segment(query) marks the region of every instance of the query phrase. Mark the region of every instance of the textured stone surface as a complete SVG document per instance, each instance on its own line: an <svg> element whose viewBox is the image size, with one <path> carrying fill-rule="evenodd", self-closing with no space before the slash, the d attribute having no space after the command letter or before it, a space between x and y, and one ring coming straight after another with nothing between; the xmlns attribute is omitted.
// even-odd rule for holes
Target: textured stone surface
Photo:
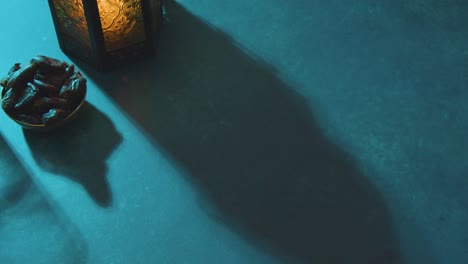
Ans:
<svg viewBox="0 0 468 264"><path fill-rule="evenodd" d="M0 131L21 163L51 205L50 209L70 220L60 222L68 230L75 230L66 251L85 257L71 263L380 263L436 264L467 263L468 181L467 147L468 77L468 7L464 1L398 1L292 0L285 3L272 0L237 1L183 0L168 5L156 59L118 70L106 75L84 72L89 79L89 102L94 105L71 132L57 137L73 137L72 143L47 146L56 138L42 138L26 134L0 115ZM15 38L1 44L0 61L6 62L5 71L16 61L24 61L38 53L65 60L57 45L47 7L37 2L31 6L37 17L33 20L21 20L16 24ZM0 18L1 26L23 13L20 2L5 3L10 11ZM19 247L38 249L43 241L38 235ZM17 228L9 230L12 237L28 237ZM11 255L0 255L0 262L9 262ZM45 224L34 222L34 229L43 230ZM32 46L30 38L38 39Z"/></svg>

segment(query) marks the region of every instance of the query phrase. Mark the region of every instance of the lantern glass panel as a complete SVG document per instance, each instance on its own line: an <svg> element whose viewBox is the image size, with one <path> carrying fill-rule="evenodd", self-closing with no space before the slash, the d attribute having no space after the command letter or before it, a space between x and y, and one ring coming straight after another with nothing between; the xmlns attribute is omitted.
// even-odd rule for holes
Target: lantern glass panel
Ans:
<svg viewBox="0 0 468 264"><path fill-rule="evenodd" d="M56 12L59 26L57 30L61 31L63 38L63 47L70 52L78 55L83 58L88 58L92 55L92 51L88 27L84 12L82 0L53 0L55 11Z"/></svg>
<svg viewBox="0 0 468 264"><path fill-rule="evenodd" d="M118 49L140 43L145 41L145 32L142 9L141 0L97 0L101 24L104 38L105 48L107 52L118 50Z"/></svg>

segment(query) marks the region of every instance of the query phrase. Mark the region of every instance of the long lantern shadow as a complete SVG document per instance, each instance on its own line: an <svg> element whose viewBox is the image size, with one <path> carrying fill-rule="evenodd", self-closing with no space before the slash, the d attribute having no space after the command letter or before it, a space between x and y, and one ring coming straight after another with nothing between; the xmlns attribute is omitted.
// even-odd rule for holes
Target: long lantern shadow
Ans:
<svg viewBox="0 0 468 264"><path fill-rule="evenodd" d="M389 213L379 192L358 169L351 157L327 139L314 119L309 106L301 96L279 78L272 67L245 52L226 35L193 15L175 2L167 1L167 18L161 34L158 58L103 74L84 69L87 76L112 97L168 154L174 162L188 172L188 179L201 193L208 213L237 232L247 240L281 259L293 259L307 263L398 263L400 255Z"/></svg>

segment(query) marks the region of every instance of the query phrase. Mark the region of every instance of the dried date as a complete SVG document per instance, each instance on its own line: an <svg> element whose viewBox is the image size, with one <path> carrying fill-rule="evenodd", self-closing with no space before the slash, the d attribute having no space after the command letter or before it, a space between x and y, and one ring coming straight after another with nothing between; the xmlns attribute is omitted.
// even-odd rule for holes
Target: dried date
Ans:
<svg viewBox="0 0 468 264"><path fill-rule="evenodd" d="M32 64L36 64L39 72L42 73L61 73L65 72L65 71L68 66L68 64L59 60L49 57L41 55L39 55L31 59L30 63Z"/></svg>
<svg viewBox="0 0 468 264"><path fill-rule="evenodd" d="M7 76L2 79L1 78L0 85L4 87L6 86L8 82L11 77L12 74L21 68L20 65L20 63L15 63L14 65L9 71L7 75Z"/></svg>
<svg viewBox="0 0 468 264"><path fill-rule="evenodd" d="M48 84L52 85L56 87L62 87L67 80L68 80L68 76L66 72L62 72L64 73L49 73L41 75L44 77L42 78L43 79L35 78L42 81Z"/></svg>
<svg viewBox="0 0 468 264"><path fill-rule="evenodd" d="M82 77L78 77L80 78L74 79L72 80L69 86L65 85L62 88L59 95L60 97L65 99L69 101L72 105L76 105L80 103L83 98L85 93L86 87L86 81L87 80Z"/></svg>
<svg viewBox="0 0 468 264"><path fill-rule="evenodd" d="M20 63L15 63L9 71L8 74L9 75L18 70L21 68Z"/></svg>
<svg viewBox="0 0 468 264"><path fill-rule="evenodd" d="M49 84L37 79L33 79L33 84L37 86L42 93L47 94L56 94L60 92L60 88L59 90L56 86Z"/></svg>
<svg viewBox="0 0 468 264"><path fill-rule="evenodd" d="M66 68L66 77L67 79L71 77L75 72L75 66L72 64L70 65Z"/></svg>
<svg viewBox="0 0 468 264"><path fill-rule="evenodd" d="M64 99L60 98L52 97L40 97L42 98L38 98L32 105L32 108L33 112L42 114L48 111L53 108L68 108L68 101Z"/></svg>
<svg viewBox="0 0 468 264"><path fill-rule="evenodd" d="M9 88L3 96L2 99L2 107L6 112L10 112L10 111L15 105L17 101L18 94L17 91L11 88Z"/></svg>
<svg viewBox="0 0 468 264"><path fill-rule="evenodd" d="M27 83L27 87L22 93L19 97L18 101L15 105L15 109L20 109L25 107L28 105L37 98L39 94L39 90L35 85L31 83Z"/></svg>
<svg viewBox="0 0 468 264"><path fill-rule="evenodd" d="M48 125L52 125L65 118L68 116L68 112L66 110L60 109L50 109L47 113L43 114L41 119L44 124Z"/></svg>
<svg viewBox="0 0 468 264"><path fill-rule="evenodd" d="M31 81L36 73L37 67L35 64L30 64L25 67L13 72L4 86L4 87L16 89L21 89L30 81Z"/></svg>

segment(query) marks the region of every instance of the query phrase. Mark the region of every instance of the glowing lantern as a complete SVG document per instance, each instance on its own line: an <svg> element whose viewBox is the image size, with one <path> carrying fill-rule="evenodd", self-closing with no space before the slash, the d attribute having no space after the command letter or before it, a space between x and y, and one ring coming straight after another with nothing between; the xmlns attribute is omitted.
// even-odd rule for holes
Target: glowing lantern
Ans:
<svg viewBox="0 0 468 264"><path fill-rule="evenodd" d="M60 46L64 53L92 65L99 69L105 69L117 65L124 64L136 59L146 57L153 53L153 33L158 29L161 16L161 0L121 0L49 0L49 2Z"/></svg>

